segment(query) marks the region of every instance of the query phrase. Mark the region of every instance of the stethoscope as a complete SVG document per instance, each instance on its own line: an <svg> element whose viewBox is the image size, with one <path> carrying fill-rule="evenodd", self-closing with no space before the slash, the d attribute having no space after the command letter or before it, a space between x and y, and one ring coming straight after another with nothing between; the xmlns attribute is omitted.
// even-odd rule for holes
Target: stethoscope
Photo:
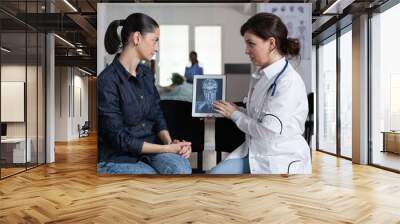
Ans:
<svg viewBox="0 0 400 224"><path fill-rule="evenodd" d="M258 111L257 118L257 122L262 123L265 116L271 116L278 120L280 124L281 129L280 130L280 134L282 134L283 125L281 120L280 120L278 116L271 114L264 113L262 112L262 108L264 108L266 101L266 99L270 91L272 91L270 96L274 96L276 91L277 86L277 82L282 75L284 73L288 66L288 61L286 58L285 63L285 64L283 68L276 76L273 82L268 89L262 101L263 103L260 111Z"/></svg>

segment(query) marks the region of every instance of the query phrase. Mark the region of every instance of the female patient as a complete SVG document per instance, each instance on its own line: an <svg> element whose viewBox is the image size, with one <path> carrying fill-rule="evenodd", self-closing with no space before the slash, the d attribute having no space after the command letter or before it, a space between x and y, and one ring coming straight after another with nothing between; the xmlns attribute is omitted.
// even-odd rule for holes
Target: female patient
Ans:
<svg viewBox="0 0 400 224"><path fill-rule="evenodd" d="M247 112L239 111L237 107L230 103L223 101L214 102L215 110L227 118L231 118L246 135L245 143L229 155L228 158L212 169L210 173L215 174L238 174L245 173L266 174L311 173L311 164L309 148L302 135L308 110L307 96L303 80L290 64L285 56L298 56L300 49L300 45L297 39L287 38L288 30L277 15L266 13L259 13L251 18L242 26L240 31L246 43L245 53L249 56L252 63L259 67L258 71L252 75L248 97Z"/></svg>
<svg viewBox="0 0 400 224"><path fill-rule="evenodd" d="M147 15L139 13L133 13L124 20L113 21L109 26L105 35L105 49L110 54L116 54L121 47L121 52L116 55L112 63L104 69L97 79L98 97L98 117L99 127L98 138L99 156L98 173L145 174L191 174L191 167L187 159L191 153L191 143L172 140L166 127L166 123L159 105L159 95L154 85L154 76L150 71L141 61L150 59L158 52L159 28L157 22ZM118 27L122 27L120 38L117 31Z"/></svg>

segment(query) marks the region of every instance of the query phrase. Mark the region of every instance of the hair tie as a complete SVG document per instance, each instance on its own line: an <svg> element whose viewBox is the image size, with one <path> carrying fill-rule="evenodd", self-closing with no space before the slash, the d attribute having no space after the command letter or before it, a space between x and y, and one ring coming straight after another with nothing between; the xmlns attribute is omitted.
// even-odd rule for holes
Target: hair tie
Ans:
<svg viewBox="0 0 400 224"><path fill-rule="evenodd" d="M284 38L283 41L283 45L288 45L290 41L288 38Z"/></svg>

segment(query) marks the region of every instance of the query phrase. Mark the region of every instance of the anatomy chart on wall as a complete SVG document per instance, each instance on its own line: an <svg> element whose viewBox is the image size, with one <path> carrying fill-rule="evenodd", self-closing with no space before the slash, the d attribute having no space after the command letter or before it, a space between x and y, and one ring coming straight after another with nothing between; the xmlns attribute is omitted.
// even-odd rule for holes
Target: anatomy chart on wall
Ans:
<svg viewBox="0 0 400 224"><path fill-rule="evenodd" d="M263 4L261 11L272 13L280 17L286 25L288 29L288 37L293 38L298 38L300 42L301 46L301 59L310 60L311 50L311 34L312 36L311 28L312 30L311 24L312 25L311 21L312 15L311 8L311 4L305 3L272 3L268 4Z"/></svg>

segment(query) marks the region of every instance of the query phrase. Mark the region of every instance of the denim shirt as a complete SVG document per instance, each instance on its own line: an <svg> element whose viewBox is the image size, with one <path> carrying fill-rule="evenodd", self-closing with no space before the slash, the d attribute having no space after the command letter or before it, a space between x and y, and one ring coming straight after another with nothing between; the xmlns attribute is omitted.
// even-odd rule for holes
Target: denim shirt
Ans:
<svg viewBox="0 0 400 224"><path fill-rule="evenodd" d="M99 151L98 156L99 162L136 162L140 159L143 142L156 143L157 135L160 131L168 129L162 112L159 105L160 98L157 90L154 84L155 79L149 68L142 64L138 64L136 71L136 77L132 76L122 65L119 61L117 55L111 64L104 69L97 79L98 105L98 145Z"/></svg>
<svg viewBox="0 0 400 224"><path fill-rule="evenodd" d="M194 75L203 75L203 68L196 63L196 64L191 65L190 67L186 67L185 69L185 73L186 81L189 83L193 83Z"/></svg>

